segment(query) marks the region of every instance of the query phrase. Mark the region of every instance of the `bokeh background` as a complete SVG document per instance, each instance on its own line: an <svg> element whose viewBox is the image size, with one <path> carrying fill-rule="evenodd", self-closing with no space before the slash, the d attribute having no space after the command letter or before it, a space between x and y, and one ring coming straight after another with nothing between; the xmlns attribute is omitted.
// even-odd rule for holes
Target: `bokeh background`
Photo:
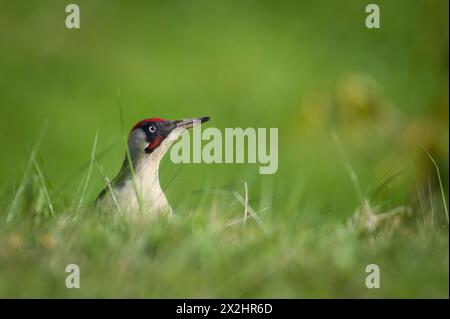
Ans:
<svg viewBox="0 0 450 319"><path fill-rule="evenodd" d="M448 297L448 227L442 195L448 199L448 0L376 1L381 10L381 29L366 29L365 24L367 1L136 1L132 2L76 0L81 12L81 28L70 30L65 27L65 1L1 1L0 6L0 177L1 205L0 296L123 296L162 297L172 296L341 297ZM136 121L148 117L181 118L210 115L213 127L279 127L279 171L273 176L258 175L258 164L174 164L166 157L159 172L170 202L188 225L155 235L159 242L170 242L154 256L127 247L128 234L108 242L114 231L99 236L100 244L89 236L97 231L93 223L82 230L73 225L79 241L60 228L48 214L42 189L32 187L40 179L35 169L27 170L26 164L43 131L37 158L59 220L72 215L66 208L77 202L96 133L98 131L97 160L110 178L114 176L122 163L124 152L123 136ZM245 181L248 185L250 205L259 211L266 227L275 227L271 235L260 235L257 225L246 232L209 234L211 217L230 221L243 211L233 193L243 194ZM90 287L74 293L58 286L65 274L57 268L68 260L70 248L88 265ZM362 214L409 215L409 225L402 218L382 227L382 235L361 235L346 228L349 222ZM387 268L385 291L367 291L352 275L376 260ZM95 168L86 195L86 204L92 201L105 184ZM25 174L33 177L25 181L27 194L13 214L10 207ZM420 145L436 160L442 179L442 191L433 163ZM126 286L107 280L108 273L115 278L128 278ZM103 252L116 252L121 258L91 257ZM152 283L143 288L137 284L137 277ZM125 267L132 278L116 276ZM358 231L367 232L365 219ZM371 249L373 242L385 245ZM96 271L105 274L99 280Z"/></svg>

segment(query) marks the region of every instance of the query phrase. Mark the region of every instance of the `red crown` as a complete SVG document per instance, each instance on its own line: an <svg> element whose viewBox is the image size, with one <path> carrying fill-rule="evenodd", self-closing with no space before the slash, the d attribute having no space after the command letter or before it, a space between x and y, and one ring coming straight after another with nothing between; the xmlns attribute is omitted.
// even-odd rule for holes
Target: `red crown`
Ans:
<svg viewBox="0 0 450 319"><path fill-rule="evenodd" d="M145 119L138 122L132 127L131 132L132 132L136 129L140 128L141 127L147 123L152 122L163 122L168 120L161 118L147 118L149 119Z"/></svg>

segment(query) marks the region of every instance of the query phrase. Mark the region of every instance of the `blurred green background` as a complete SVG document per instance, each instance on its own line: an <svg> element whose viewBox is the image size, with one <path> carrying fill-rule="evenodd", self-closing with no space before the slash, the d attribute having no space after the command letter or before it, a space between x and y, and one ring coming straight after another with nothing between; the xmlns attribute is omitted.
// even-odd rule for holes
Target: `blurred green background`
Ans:
<svg viewBox="0 0 450 319"><path fill-rule="evenodd" d="M435 169L420 143L439 164L445 198L448 194L448 1L376 1L381 10L381 29L367 29L364 24L367 1L146 1L75 1L81 12L81 28L70 30L65 27L65 1L0 1L0 149L0 181L2 220L0 262L0 296L66 296L69 292L58 285L65 272L56 269L67 261L63 253L75 247L81 257L97 229L87 213L88 230L74 226L72 234L57 235L58 221L72 214L68 208L78 201L80 184L84 178L95 135L99 131L98 160L110 178L117 174L124 152L119 105L122 105L125 133L138 120L149 117L176 119L197 116L211 116L210 127L279 127L279 170L274 176L258 175L258 164L172 164L167 156L160 169L162 184L175 211L185 219L174 230L157 234L158 241L169 243L160 257L144 257L135 245L142 268L128 290L94 281L96 270L116 274L118 268L107 268L107 256L89 258L91 287L76 293L82 296L307 297L388 297L419 296L448 298L448 222ZM5 221L24 174L25 166L46 122L46 127L37 155L58 216L51 219L37 199L42 192L30 186L13 222ZM209 234L211 212L228 221L241 215L242 208L232 196L220 196L218 191L243 193L244 181L248 183L250 204L258 210L267 209L260 214L271 235L261 235L257 226L245 232ZM397 211L413 214L407 224L403 219L390 223L374 241L383 246L370 250L373 235L358 236L343 226L363 206L366 199L375 214ZM390 283L384 291L371 292L348 278L364 265L378 260L389 270ZM129 236L121 233L122 239L98 245L98 253L125 249ZM104 183L95 169L87 193L87 202L92 202ZM264 274L264 265L272 265L276 276L265 286L250 274ZM244 266L236 282L218 290L211 287ZM151 292L132 284L136 278L150 278L158 286ZM228 246L227 237L245 237L240 248ZM336 270L327 275L314 274L313 268L329 271L328 266ZM205 240L218 240L215 248L206 248ZM186 267L182 270L165 266L179 262ZM53 243L48 247L40 244L42 235ZM335 235L346 238L338 248ZM178 259L169 259L168 251L175 251ZM116 234L112 228L105 238ZM180 238L189 243L180 247ZM419 264L409 264L419 256ZM298 261L290 263L291 253ZM184 287L172 288L178 281ZM190 264L190 257L201 256ZM399 268L410 274L399 275ZM204 216L197 222L192 216ZM32 185L36 178L24 182ZM258 259L260 264L246 263Z"/></svg>

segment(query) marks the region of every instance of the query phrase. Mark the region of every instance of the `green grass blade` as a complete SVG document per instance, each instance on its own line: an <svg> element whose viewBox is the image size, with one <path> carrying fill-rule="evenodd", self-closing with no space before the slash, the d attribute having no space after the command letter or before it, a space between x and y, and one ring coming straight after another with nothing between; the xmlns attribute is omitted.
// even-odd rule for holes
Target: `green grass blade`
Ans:
<svg viewBox="0 0 450 319"><path fill-rule="evenodd" d="M34 167L38 175L42 187L44 191L44 193L50 212L53 218L55 215L55 214L52 202L50 196L48 188L45 181L44 175L36 159L33 160Z"/></svg>
<svg viewBox="0 0 450 319"><path fill-rule="evenodd" d="M83 188L78 205L76 210L76 214L78 215L80 210L83 203L84 197L88 187L91 178L93 165L95 158L96 149L97 145L98 137L98 131L97 131L94 139L94 143L92 149L89 166L85 182Z"/></svg>
<svg viewBox="0 0 450 319"><path fill-rule="evenodd" d="M19 200L25 189L26 183L28 179L28 176L31 171L32 170L37 153L42 141L43 137L48 125L48 119L46 119L37 140L31 152L29 161L28 161L23 177L15 194L12 201L9 209L7 215L6 219L7 223L11 222L14 216L17 206Z"/></svg>

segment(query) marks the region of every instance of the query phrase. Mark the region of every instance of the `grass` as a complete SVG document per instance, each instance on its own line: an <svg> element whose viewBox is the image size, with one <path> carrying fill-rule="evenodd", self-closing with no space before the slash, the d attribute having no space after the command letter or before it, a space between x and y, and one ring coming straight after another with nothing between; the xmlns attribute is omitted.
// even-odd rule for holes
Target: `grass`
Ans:
<svg viewBox="0 0 450 319"><path fill-rule="evenodd" d="M420 145L432 162L436 170L437 176L439 183L439 187L441 192L443 207L444 205L444 210L446 215L447 223L449 222L449 217L444 190L441 176L439 167L436 162L435 160L426 149L423 145Z"/></svg>
<svg viewBox="0 0 450 319"><path fill-rule="evenodd" d="M49 198L49 188L37 163L28 173L29 177L19 189L27 189L26 196L14 196L16 209L12 211L13 217L2 219L2 240L0 257L3 274L0 278L0 294L4 297L122 297L156 298L161 297L293 297L298 298L359 297L447 297L449 282L441 279L448 276L448 223L433 221L443 227L435 227L428 209L424 221L417 211L401 206L383 213L370 198L364 198L364 202L346 222L327 221L319 212L308 212L308 206L298 206L295 212L275 213L273 208L267 213L263 207L255 208L249 199L247 183L234 191L222 190L217 197L204 192L190 209L177 212L171 223L160 219L150 223L142 219L130 219L116 213L101 215L83 201L92 170L97 140L96 136L88 170L80 196L69 202ZM65 289L65 266L71 262L81 267L81 289ZM382 276L380 289L366 289L365 284L365 266L372 263L379 264ZM355 183L357 178L350 164L346 162L348 168ZM443 218L445 213L444 209L438 209ZM52 199L57 202L53 209Z"/></svg>
<svg viewBox="0 0 450 319"><path fill-rule="evenodd" d="M145 298L180 297L397 298L416 297L449 298L448 193L448 1L380 1L383 28L371 31L363 27L365 1L320 1L316 3L226 2L197 1L189 4L144 1L134 5L80 0L81 30L67 30L64 26L64 6L47 1L5 4L0 13L0 39L9 46L0 52L0 117L5 120L0 128L0 259L0 297L132 297ZM211 115L210 125L222 130L227 127L279 127L279 169L275 175L260 175L256 164L173 164L166 155L160 169L161 183L174 210L174 219L150 222L128 218L120 208L108 215L97 213L93 204L98 193L114 179L125 156L124 136L133 123L143 118L157 116L173 119ZM73 263L81 267L81 289L66 289L66 266ZM378 264L381 274L381 289L366 289L366 265Z"/></svg>

